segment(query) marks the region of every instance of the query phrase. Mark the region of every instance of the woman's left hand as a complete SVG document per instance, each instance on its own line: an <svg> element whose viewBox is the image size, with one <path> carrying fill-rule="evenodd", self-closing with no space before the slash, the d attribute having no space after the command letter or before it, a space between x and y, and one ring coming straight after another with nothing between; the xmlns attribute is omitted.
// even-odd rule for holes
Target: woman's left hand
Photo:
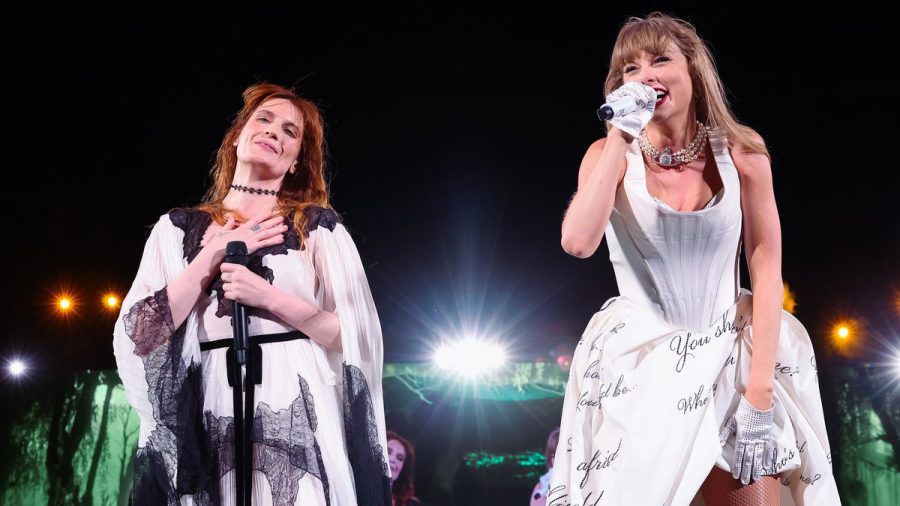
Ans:
<svg viewBox="0 0 900 506"><path fill-rule="evenodd" d="M231 263L222 263L221 267L224 295L225 299L234 300L248 306L268 310L266 304L272 299L274 287L265 280L242 265Z"/></svg>
<svg viewBox="0 0 900 506"><path fill-rule="evenodd" d="M738 406L734 414L729 418L720 434L720 444L724 445L727 439L733 434L735 435L734 450L734 459L732 465L732 476L746 485L764 475L771 475L776 473L775 464L778 453L773 431L774 404L767 410L758 410L748 402L746 398L742 395Z"/></svg>

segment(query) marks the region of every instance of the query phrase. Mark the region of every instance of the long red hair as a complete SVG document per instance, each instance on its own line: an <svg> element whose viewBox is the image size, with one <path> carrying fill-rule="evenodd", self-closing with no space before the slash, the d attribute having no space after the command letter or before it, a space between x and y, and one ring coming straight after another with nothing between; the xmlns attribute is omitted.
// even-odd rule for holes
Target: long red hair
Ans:
<svg viewBox="0 0 900 506"><path fill-rule="evenodd" d="M415 464L415 451L411 442L392 431L387 431L387 441L395 440L401 443L406 454L403 466L399 476L394 481L392 487L392 497L396 506L406 506L409 500L415 498L414 479L413 475Z"/></svg>
<svg viewBox="0 0 900 506"><path fill-rule="evenodd" d="M270 83L256 83L243 91L243 106L234 119L217 152L215 163L210 171L213 182L198 209L209 213L217 223L224 224L226 220L226 212L232 212L239 221L247 219L232 210L224 209L223 202L230 189L237 166L237 149L234 144L255 110L265 102L272 99L285 99L291 102L300 113L302 121L301 145L295 172L285 174L278 196L278 211L285 216L293 212L293 225L304 241L307 222L304 209L311 206L330 208L327 185L324 174L325 160L324 123L318 107L312 102L299 96L294 90Z"/></svg>

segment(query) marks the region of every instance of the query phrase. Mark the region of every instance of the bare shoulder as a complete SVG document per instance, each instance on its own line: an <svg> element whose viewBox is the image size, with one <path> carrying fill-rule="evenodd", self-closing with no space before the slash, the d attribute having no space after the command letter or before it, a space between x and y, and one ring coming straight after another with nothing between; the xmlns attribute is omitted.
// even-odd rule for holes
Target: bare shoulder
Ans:
<svg viewBox="0 0 900 506"><path fill-rule="evenodd" d="M771 175L771 164L768 156L762 153L756 152L746 146L734 143L731 147L731 155L739 175L743 178L750 178L755 179L761 177L766 177ZM751 139L765 147L765 142L761 135L751 129L749 132Z"/></svg>
<svg viewBox="0 0 900 506"><path fill-rule="evenodd" d="M598 158L605 148L608 138L605 137L598 139L588 146L587 150L585 154L585 159L589 158L589 157L594 159Z"/></svg>

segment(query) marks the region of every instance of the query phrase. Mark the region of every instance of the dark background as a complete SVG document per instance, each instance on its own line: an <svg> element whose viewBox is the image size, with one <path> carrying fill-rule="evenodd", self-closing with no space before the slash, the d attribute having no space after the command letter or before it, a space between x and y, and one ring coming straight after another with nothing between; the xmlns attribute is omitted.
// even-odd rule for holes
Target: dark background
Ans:
<svg viewBox="0 0 900 506"><path fill-rule="evenodd" d="M26 356L32 369L24 382L0 381L3 398L14 408L41 395L76 370L114 367L111 345L114 314L103 311L99 298L109 289L124 295L134 276L149 226L172 207L196 204L207 187L212 158L247 85L263 79L294 86L321 105L326 120L332 201L357 240L383 323L386 361L425 361L439 335L467 331L504 339L520 361L569 352L593 312L617 290L604 245L589 261L567 256L559 245L559 228L585 148L605 133L593 110L603 102L602 86L617 29L628 15L643 15L657 8L690 20L711 46L737 117L762 133L772 154L775 187L783 230L783 277L798 297L797 315L808 328L826 366L834 357L828 342L829 327L842 315L858 317L870 338L859 357L876 361L896 324L898 297L898 211L893 172L897 169L895 83L896 60L886 16L860 5L788 11L785 5L719 3L546 5L529 9L407 7L289 7L283 4L254 8L162 6L147 2L113 8L37 4L3 8L6 100L4 214L7 257L3 286L6 330L0 341L1 357ZM63 290L75 295L76 313L62 318L53 311L54 296Z"/></svg>

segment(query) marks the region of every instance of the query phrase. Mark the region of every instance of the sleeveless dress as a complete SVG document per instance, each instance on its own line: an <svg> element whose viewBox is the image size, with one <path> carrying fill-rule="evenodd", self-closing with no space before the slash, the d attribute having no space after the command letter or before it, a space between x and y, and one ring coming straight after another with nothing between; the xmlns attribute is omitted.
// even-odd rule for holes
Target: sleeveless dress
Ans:
<svg viewBox="0 0 900 506"><path fill-rule="evenodd" d="M559 445L547 505L702 505L699 489L714 465L730 473L733 460L734 434L721 444L718 434L737 407L748 377L752 344L752 293L739 287L742 218L739 176L722 132L710 130L709 142L724 188L703 210L678 212L648 194L643 156L635 139L626 154L627 172L618 188L606 236L620 294L604 303L588 324L574 352L562 415ZM819 389L815 358L809 335L797 319L782 310L774 377L774 431L778 452L774 470L782 480L782 505L840 505L833 473Z"/></svg>

